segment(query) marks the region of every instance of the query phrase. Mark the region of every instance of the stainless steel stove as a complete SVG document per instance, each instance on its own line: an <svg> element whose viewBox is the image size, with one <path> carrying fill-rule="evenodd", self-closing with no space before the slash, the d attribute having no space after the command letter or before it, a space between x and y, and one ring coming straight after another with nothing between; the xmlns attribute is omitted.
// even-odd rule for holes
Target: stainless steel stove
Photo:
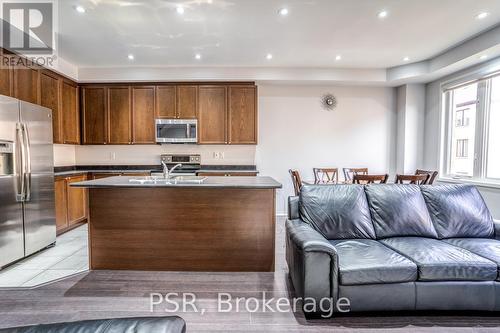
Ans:
<svg viewBox="0 0 500 333"><path fill-rule="evenodd" d="M182 166L175 169L174 174L192 175L196 175L196 173L201 167L201 155L192 155L182 154L176 155L170 154L166 154L161 156L161 161L166 163L169 169L178 164L182 164Z"/></svg>

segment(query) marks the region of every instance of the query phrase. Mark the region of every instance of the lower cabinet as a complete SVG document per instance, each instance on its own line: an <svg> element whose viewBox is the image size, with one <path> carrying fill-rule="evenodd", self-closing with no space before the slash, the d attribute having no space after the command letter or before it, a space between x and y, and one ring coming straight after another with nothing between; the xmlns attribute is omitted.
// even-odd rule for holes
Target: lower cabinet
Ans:
<svg viewBox="0 0 500 333"><path fill-rule="evenodd" d="M82 223L86 222L88 217L87 190L80 188L76 188L69 186L73 183L87 180L87 175L75 175L77 176L59 177L55 177L55 206L56 220L57 234L63 233Z"/></svg>
<svg viewBox="0 0 500 333"><path fill-rule="evenodd" d="M122 173L118 172L112 173L107 173L95 172L90 174L89 175L89 180L93 180L106 178L118 176L134 176L141 177L150 176L150 172L128 172Z"/></svg>

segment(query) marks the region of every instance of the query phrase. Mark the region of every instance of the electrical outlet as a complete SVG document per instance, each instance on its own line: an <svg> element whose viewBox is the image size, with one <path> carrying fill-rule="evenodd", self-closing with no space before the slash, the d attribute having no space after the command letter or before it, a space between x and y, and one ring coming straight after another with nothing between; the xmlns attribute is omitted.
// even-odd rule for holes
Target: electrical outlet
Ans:
<svg viewBox="0 0 500 333"><path fill-rule="evenodd" d="M224 152L220 152L219 155L220 153L220 158L223 159L225 158L225 156Z"/></svg>
<svg viewBox="0 0 500 333"><path fill-rule="evenodd" d="M116 160L116 153L115 152L111 152L109 156L110 160Z"/></svg>
<svg viewBox="0 0 500 333"><path fill-rule="evenodd" d="M220 159L220 153L218 152L214 152L213 154L213 158L216 159Z"/></svg>

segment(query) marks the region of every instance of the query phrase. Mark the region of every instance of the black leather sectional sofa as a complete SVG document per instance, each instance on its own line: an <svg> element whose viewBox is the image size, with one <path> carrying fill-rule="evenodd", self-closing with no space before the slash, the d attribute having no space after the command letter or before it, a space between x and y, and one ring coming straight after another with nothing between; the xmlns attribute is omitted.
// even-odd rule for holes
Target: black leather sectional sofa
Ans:
<svg viewBox="0 0 500 333"><path fill-rule="evenodd" d="M286 255L290 276L297 296L320 303L322 298L349 299L350 311L438 310L467 310L500 311L500 301L500 226L492 217L482 197L475 187L466 185L450 185L428 186L386 184L388 185L309 185L303 186L299 197L289 197L289 218L286 224L287 238Z"/></svg>

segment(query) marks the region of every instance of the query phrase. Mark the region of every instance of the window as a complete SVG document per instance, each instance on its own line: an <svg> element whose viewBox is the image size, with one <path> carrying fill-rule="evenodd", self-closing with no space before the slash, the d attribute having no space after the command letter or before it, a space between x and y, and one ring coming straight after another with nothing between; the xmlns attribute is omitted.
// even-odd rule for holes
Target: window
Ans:
<svg viewBox="0 0 500 333"><path fill-rule="evenodd" d="M467 178L483 182L500 183L500 74L495 76L491 76L445 90L443 95L446 120L445 143L445 150L443 156L443 172L446 176L456 178Z"/></svg>
<svg viewBox="0 0 500 333"><path fill-rule="evenodd" d="M467 158L468 156L468 148L469 140L467 139L458 139L457 142L456 153L456 157L459 158Z"/></svg>

